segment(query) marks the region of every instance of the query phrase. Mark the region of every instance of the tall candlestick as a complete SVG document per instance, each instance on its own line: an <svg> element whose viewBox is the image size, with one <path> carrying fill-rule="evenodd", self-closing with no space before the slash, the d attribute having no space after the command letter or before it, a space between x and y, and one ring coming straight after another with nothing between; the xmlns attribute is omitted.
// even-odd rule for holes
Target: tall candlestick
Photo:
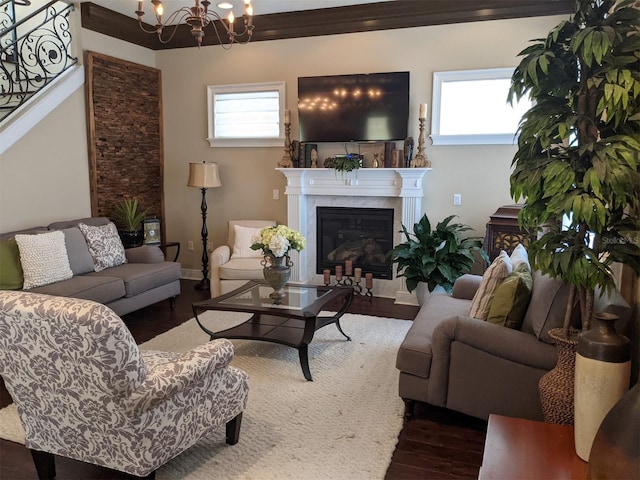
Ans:
<svg viewBox="0 0 640 480"><path fill-rule="evenodd" d="M344 268L340 265L337 265L335 269L336 280L339 281L342 279L342 268Z"/></svg>
<svg viewBox="0 0 640 480"><path fill-rule="evenodd" d="M285 114L284 122L285 136L285 140L284 149L285 153L282 158L280 162L278 163L278 167L285 168L289 168L293 167L293 164L291 156L291 145L290 134L291 130L290 117L290 111L286 109Z"/></svg>
<svg viewBox="0 0 640 480"><path fill-rule="evenodd" d="M419 118L423 118L422 119L426 118L427 106L427 104L425 103L421 103L419 109Z"/></svg>
<svg viewBox="0 0 640 480"><path fill-rule="evenodd" d="M345 263L345 273L347 276L351 276L353 271L353 261L351 260L346 260Z"/></svg>
<svg viewBox="0 0 640 480"><path fill-rule="evenodd" d="M410 164L410 167L414 168L418 168L431 167L431 162L427 158L424 152L424 147L425 137L424 128L425 118L419 118L419 129L418 148L418 152Z"/></svg>
<svg viewBox="0 0 640 480"><path fill-rule="evenodd" d="M291 111L289 110L285 110L284 113L284 123L291 123Z"/></svg>
<svg viewBox="0 0 640 480"><path fill-rule="evenodd" d="M361 281L362 268L357 267L355 268L354 281L357 283Z"/></svg>
<svg viewBox="0 0 640 480"><path fill-rule="evenodd" d="M324 279L324 283L325 285L329 285L330 283L330 270L328 269L324 269L323 272Z"/></svg>
<svg viewBox="0 0 640 480"><path fill-rule="evenodd" d="M371 273L366 273L365 276L365 285L367 289L371 289L372 288L373 280L373 274Z"/></svg>

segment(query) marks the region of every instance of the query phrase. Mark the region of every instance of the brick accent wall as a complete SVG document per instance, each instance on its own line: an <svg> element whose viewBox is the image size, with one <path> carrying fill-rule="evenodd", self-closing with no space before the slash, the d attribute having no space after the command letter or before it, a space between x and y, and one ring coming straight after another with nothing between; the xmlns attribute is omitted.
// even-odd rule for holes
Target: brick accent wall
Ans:
<svg viewBox="0 0 640 480"><path fill-rule="evenodd" d="M92 215L111 217L116 203L124 197L137 197L142 208L148 209L148 217L160 218L162 239L166 241L164 220L163 187L163 156L161 72L156 69L93 52L85 52L88 143L90 168L91 200Z"/></svg>

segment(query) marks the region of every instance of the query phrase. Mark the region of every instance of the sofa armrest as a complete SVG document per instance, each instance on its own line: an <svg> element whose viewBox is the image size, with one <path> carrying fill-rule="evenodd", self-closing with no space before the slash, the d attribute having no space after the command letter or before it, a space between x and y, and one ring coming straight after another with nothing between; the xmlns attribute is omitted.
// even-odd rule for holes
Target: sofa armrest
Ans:
<svg viewBox="0 0 640 480"><path fill-rule="evenodd" d="M210 267L215 267L220 266L226 263L230 260L231 250L228 245L221 245L213 250L210 255Z"/></svg>
<svg viewBox="0 0 640 480"><path fill-rule="evenodd" d="M144 245L144 246L126 249L125 252L128 263L145 263L149 264L156 263L161 263L165 261L164 254L160 248L156 246Z"/></svg>
<svg viewBox="0 0 640 480"><path fill-rule="evenodd" d="M196 347L172 361L163 364L148 372L144 381L124 402L125 411L131 418L135 418L195 384L200 380L209 376L216 370L224 368L230 363L234 355L234 348L232 343L225 339L219 339Z"/></svg>
<svg viewBox="0 0 640 480"><path fill-rule="evenodd" d="M478 275L469 274L465 274L458 278L454 284L452 294L453 297L463 299L472 300L476 292L480 285L482 280L482 276Z"/></svg>
<svg viewBox="0 0 640 480"><path fill-rule="evenodd" d="M429 395L435 405L445 405L450 374L449 369L452 362L451 353L453 342L460 342L494 357L517 363L537 369L549 370L553 368L557 360L557 354L556 347L538 340L535 335L489 323L485 321L463 316L454 316L444 320L434 329L432 339L432 352L433 358L429 378L430 387Z"/></svg>

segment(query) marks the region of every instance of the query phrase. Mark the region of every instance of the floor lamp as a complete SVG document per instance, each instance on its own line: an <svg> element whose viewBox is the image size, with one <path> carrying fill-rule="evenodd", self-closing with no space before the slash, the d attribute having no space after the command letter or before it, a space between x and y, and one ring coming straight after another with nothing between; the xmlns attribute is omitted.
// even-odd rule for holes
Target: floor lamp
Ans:
<svg viewBox="0 0 640 480"><path fill-rule="evenodd" d="M208 277L208 260L207 241L208 233L206 221L207 206L206 201L206 192L207 188L221 187L217 163L209 163L204 162L200 163L189 163L189 175L188 186L200 188L202 193L201 209L202 221L202 229L201 233L203 246L202 263L202 280L197 284L195 288L201 290L209 290L210 286L210 281Z"/></svg>

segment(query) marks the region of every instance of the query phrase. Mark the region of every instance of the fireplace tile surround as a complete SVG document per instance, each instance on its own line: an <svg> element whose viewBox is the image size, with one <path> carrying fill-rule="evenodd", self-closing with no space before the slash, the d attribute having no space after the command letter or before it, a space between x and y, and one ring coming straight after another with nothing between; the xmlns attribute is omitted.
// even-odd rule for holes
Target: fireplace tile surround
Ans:
<svg viewBox="0 0 640 480"><path fill-rule="evenodd" d="M332 169L320 168L276 168L286 177L287 183L285 191L287 198L287 222L288 226L301 232L307 239L307 247L300 252L294 252L291 282L322 284L322 275L315 273L316 249L316 207L326 206L362 208L394 208L394 244L402 243L401 225L411 226L422 217L423 177L432 168L365 168L343 174ZM392 280L375 279L373 293L377 296L394 298L397 304L417 304L415 296L406 290L403 278L395 278L395 268Z"/></svg>

